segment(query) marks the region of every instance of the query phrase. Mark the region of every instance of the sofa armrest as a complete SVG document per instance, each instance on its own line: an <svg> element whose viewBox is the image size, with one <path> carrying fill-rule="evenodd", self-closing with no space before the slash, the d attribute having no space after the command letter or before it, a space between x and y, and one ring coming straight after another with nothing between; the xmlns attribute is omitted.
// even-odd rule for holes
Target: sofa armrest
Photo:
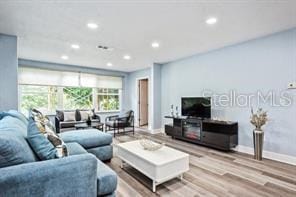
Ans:
<svg viewBox="0 0 296 197"><path fill-rule="evenodd" d="M56 133L60 133L60 120L56 115L55 117L55 123Z"/></svg>
<svg viewBox="0 0 296 197"><path fill-rule="evenodd" d="M81 154L58 159L28 163L24 164L7 167L0 169L0 196L82 196L93 197L97 195L97 160L92 154Z"/></svg>

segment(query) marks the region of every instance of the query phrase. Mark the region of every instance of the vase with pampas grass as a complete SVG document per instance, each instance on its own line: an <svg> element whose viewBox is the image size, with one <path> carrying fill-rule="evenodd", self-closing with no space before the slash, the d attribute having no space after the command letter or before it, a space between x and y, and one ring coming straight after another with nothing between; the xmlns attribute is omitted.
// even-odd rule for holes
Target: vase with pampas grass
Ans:
<svg viewBox="0 0 296 197"><path fill-rule="evenodd" d="M262 108L259 108L255 114L252 108L251 111L251 118L250 122L255 126L255 129L253 131L254 151L254 159L258 160L262 160L263 144L264 136L264 132L262 128L267 122L268 118L267 117L267 113L265 110L264 112Z"/></svg>

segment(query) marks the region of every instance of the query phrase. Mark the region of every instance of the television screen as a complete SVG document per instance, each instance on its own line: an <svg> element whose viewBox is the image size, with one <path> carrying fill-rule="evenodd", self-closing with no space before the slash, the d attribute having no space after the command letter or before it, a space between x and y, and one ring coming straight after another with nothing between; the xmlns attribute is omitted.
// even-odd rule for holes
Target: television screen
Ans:
<svg viewBox="0 0 296 197"><path fill-rule="evenodd" d="M211 98L209 97L183 97L182 100L181 111L182 109L182 116L187 116L203 118L211 118Z"/></svg>

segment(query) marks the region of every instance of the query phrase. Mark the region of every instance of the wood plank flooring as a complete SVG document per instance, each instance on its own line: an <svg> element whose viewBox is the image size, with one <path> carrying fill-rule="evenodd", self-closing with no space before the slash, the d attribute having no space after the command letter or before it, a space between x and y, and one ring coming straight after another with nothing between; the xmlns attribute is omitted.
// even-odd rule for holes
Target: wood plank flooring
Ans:
<svg viewBox="0 0 296 197"><path fill-rule="evenodd" d="M190 197L204 196L209 197L232 197L236 196L245 197L271 196L280 197L296 197L296 166L266 159L259 161L254 160L251 155L235 152L227 153L177 140L171 138L158 133L153 135L142 131L136 131L135 135L129 134L115 137L113 143L115 144L139 139L143 136L148 137L156 141L164 141L166 145L190 154L190 170L184 174L184 178L181 182L179 179L174 179L158 186L156 193L151 192L152 183L149 179L136 170L129 166L127 166L123 169L120 168L120 161L116 156L116 148L114 148L114 157L110 163L106 163L118 173L118 187L116 192L118 197L148 197L160 196L181 197L185 196Z"/></svg>

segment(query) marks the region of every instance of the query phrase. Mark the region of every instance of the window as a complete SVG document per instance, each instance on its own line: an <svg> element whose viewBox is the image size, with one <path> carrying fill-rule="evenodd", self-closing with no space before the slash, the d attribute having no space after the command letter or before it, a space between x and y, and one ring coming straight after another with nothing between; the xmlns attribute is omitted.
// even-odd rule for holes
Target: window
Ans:
<svg viewBox="0 0 296 197"><path fill-rule="evenodd" d="M43 112L48 114L49 113L53 112L57 107L58 100L57 93L57 89L56 87L46 86L37 86L25 85L21 85L19 86L20 90L20 96L21 104L20 102L21 112L25 114L27 113L29 109L34 108L38 109Z"/></svg>
<svg viewBox="0 0 296 197"><path fill-rule="evenodd" d="M119 89L109 89L95 88L73 87L42 86L26 85L19 85L20 93L20 109L22 113L27 114L29 109L34 108L39 110L45 114L54 114L56 109L90 109L94 108L98 111L118 111L120 108L120 93Z"/></svg>
<svg viewBox="0 0 296 197"><path fill-rule="evenodd" d="M93 92L92 88L88 88L72 87L66 87L64 88L63 89L63 109L88 109L93 108Z"/></svg>
<svg viewBox="0 0 296 197"><path fill-rule="evenodd" d="M120 101L119 94L119 90L117 89L106 89L100 88L96 91L98 91L97 96L97 102L98 110L101 111L114 111L119 110L120 105L119 104L119 99Z"/></svg>
<svg viewBox="0 0 296 197"><path fill-rule="evenodd" d="M54 114L56 109L89 109L94 108L98 111L114 111L120 109L120 97L122 86L122 77L94 75L94 74L50 70L25 67L19 67L19 91L20 101L19 106L21 111L26 114L29 108L34 108L38 109L46 114Z"/></svg>

